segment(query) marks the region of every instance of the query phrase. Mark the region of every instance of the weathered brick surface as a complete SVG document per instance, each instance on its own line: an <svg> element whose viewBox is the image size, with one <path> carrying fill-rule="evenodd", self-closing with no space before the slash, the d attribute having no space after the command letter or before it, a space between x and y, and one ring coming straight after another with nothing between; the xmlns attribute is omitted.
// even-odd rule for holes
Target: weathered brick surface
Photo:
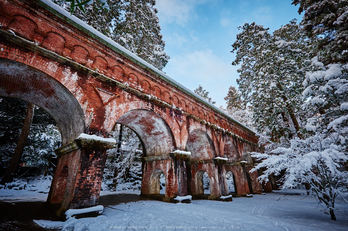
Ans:
<svg viewBox="0 0 348 231"><path fill-rule="evenodd" d="M144 162L143 170L142 193L147 194L157 193L155 178L159 171L163 171L167 181L166 196L171 197L188 193L200 194L200 174L204 171L208 173L212 183L211 196L218 197L226 193L225 177L229 170L235 175L238 194L243 195L252 192L261 192L261 186L256 182L257 172L250 175L250 188L246 176L253 163L248 153L255 149L258 140L254 133L204 102L156 71L127 55L77 24L64 18L39 1L3 0L0 5L0 95L19 98L33 103L45 109L56 121L62 132L63 146L73 142L81 132L107 136L117 123L123 123L136 131L144 143L146 156L167 156L176 149L192 151L192 156L187 160L171 158ZM64 208L89 206L98 203L101 179L105 158L105 151L80 148L59 158L59 162L48 201L53 204L62 203ZM217 157L229 158L224 164L218 164L212 160ZM20 67L28 71L19 76ZM241 161L246 161L246 166L242 167ZM11 69L5 67L11 63Z"/></svg>

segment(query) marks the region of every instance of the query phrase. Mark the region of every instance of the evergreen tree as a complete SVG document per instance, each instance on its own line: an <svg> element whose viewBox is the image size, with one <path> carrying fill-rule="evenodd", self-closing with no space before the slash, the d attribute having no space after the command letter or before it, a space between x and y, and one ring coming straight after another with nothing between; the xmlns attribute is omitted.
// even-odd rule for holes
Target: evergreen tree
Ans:
<svg viewBox="0 0 348 231"><path fill-rule="evenodd" d="M203 88L200 84L198 88L194 90L195 93L204 99L208 102L212 104L214 104L217 102L213 101L212 100L208 95L209 95L209 92L204 89Z"/></svg>
<svg viewBox="0 0 348 231"><path fill-rule="evenodd" d="M294 136L301 136L301 116L302 112L300 107L303 101L301 94L303 90L302 82L304 79L305 72L309 67L309 61L312 56L310 49L310 42L305 35L298 24L294 20L278 30L274 31L273 35L269 34L268 30L259 25L246 23L244 26L239 28L243 31L239 35L238 33L236 42L232 45L233 49L232 52L236 52L236 58L232 64L242 66L239 70L240 76L237 81L241 92L242 100L249 103L252 107L254 120L257 129L260 133L265 132L274 141L279 141L281 138L287 140Z"/></svg>
<svg viewBox="0 0 348 231"><path fill-rule="evenodd" d="M235 87L231 86L228 91L227 95L224 99L226 100L227 105L227 109L231 110L236 109L242 109L244 107L243 102L241 98L241 94L240 93Z"/></svg>
<svg viewBox="0 0 348 231"><path fill-rule="evenodd" d="M348 84L347 33L348 0L315 1L293 0L294 5L300 4L299 12L305 11L303 22L304 28L313 41L316 41L316 45L312 46L313 52L316 56L311 60L310 70L307 70L305 76L302 106L307 113L305 117L305 126L306 132L303 139L294 138L290 140L290 145L269 149L272 155L256 153L253 156L263 161L255 169L268 168L259 179L267 181L267 177L271 174L278 174L285 169L285 173L282 179L285 187L295 187L299 184L310 184L310 191L320 202L324 203L329 211L332 220L336 220L335 209L335 201L338 196L348 196L348 150L347 146L348 136Z"/></svg>
<svg viewBox="0 0 348 231"><path fill-rule="evenodd" d="M321 57L318 59L326 65L330 63L347 63L348 57L348 0L314 0L310 1L306 0L293 0L291 4L299 5L299 13L305 12L302 23L306 32L307 32L310 37L316 37L320 40L317 44L317 55Z"/></svg>
<svg viewBox="0 0 348 231"><path fill-rule="evenodd" d="M165 44L160 33L159 20L157 16L157 10L155 7L155 0L93 0L92 4L84 4L84 11L79 8L74 9L73 14L107 36L108 36L155 67L161 70L165 67L170 57L164 52ZM67 3L66 0L51 0L68 10L72 7L71 3Z"/></svg>

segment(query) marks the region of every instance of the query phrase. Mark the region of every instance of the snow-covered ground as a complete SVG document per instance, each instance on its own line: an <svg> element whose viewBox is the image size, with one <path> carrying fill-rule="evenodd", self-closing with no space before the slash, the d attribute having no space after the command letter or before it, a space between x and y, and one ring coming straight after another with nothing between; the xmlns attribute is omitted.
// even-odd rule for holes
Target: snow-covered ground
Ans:
<svg viewBox="0 0 348 231"><path fill-rule="evenodd" d="M337 212L337 221L332 221L322 205L318 204L314 198L307 196L304 191L298 190L287 190L264 195L255 195L250 198L234 198L233 202L224 202L204 200L195 200L190 204L175 204L149 200L109 206L106 206L102 215L92 218L83 218L79 219L71 218L64 222L41 220L36 220L35 222L46 228L60 228L64 230L99 230L210 230L256 230L260 231L265 230L335 230L348 230L348 203L339 198L336 204ZM22 200L30 201L34 200L38 201L46 199L47 195L41 191L45 186L36 186L41 190L30 191L28 186L25 190L4 189L0 189L0 201L13 201ZM304 193L303 195L298 195L299 193Z"/></svg>

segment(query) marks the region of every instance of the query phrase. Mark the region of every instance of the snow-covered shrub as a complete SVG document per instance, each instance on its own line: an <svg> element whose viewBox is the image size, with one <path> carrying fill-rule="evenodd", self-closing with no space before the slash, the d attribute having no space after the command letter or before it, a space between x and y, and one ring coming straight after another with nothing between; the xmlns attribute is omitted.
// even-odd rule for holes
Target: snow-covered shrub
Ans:
<svg viewBox="0 0 348 231"><path fill-rule="evenodd" d="M301 139L297 138L291 139L289 145L282 145L274 146L271 142L266 146L266 153L254 153L253 157L263 161L252 170L266 168L262 176L258 177L262 181L267 181L270 174L278 175L285 169L285 173L281 180L284 188L290 188L295 187L301 184L306 184L310 185L310 191L318 200L326 205L330 212L332 220L336 219L334 212L335 199L340 195L344 197L347 196L348 182L348 150L347 146L348 140L348 108L346 107L348 100L348 66L341 64L330 64L326 66L315 58L312 61L312 67L314 71L307 73L304 83L305 90L303 94L305 98L303 107L308 113L309 117L307 118L305 138Z"/></svg>

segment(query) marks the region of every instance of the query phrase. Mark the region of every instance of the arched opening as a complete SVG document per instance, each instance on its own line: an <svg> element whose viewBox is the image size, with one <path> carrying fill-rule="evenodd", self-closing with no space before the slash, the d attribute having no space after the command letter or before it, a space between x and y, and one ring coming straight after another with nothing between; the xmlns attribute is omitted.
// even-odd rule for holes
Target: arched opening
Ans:
<svg viewBox="0 0 348 231"><path fill-rule="evenodd" d="M104 190L119 191L131 190L134 191L139 191L141 187L142 173L143 146L141 141L137 134L133 130L126 126L117 123L114 130L111 134L112 137L116 139L116 148L110 149L106 151L107 159L105 164L104 173L103 178L104 176L103 188Z"/></svg>
<svg viewBox="0 0 348 231"><path fill-rule="evenodd" d="M62 145L70 143L85 131L85 119L83 110L77 100L68 89L67 89L60 83L46 74L38 70L21 63L5 59L0 59L0 96L20 99L27 102L32 103L46 111L55 121L61 133L62 139Z"/></svg>
<svg viewBox="0 0 348 231"><path fill-rule="evenodd" d="M159 169L157 169L151 174L150 183L150 191L152 195L154 195L165 194L165 177L163 171Z"/></svg>
<svg viewBox="0 0 348 231"><path fill-rule="evenodd" d="M34 105L31 105L24 101L14 98L4 97L0 97L0 158L1 166L0 171L1 183L7 185L4 187L11 187L16 184L19 187L32 187L34 191L36 186L44 184L43 190L47 193L49 189L48 186L52 179L57 161L57 156L54 151L61 145L61 136L54 120L50 115L40 108ZM30 110L30 116L28 121L28 110ZM27 125L23 126L24 122Z"/></svg>
<svg viewBox="0 0 348 231"><path fill-rule="evenodd" d="M163 119L158 115L151 111L138 109L127 112L118 119L113 136L116 140L117 144L117 148L108 151L108 158L105 171L108 171L108 165L113 164L118 166L109 172L109 179L106 183L115 185L117 179L117 185L116 190L139 190L141 187L141 192L145 195L154 194L152 195L165 194L165 179L164 177L171 167L167 162L170 161L169 155L174 149L174 141L173 136L169 127ZM161 162L156 161L157 157L161 159L161 156L165 156ZM106 172L104 179L108 177L108 173ZM112 176L113 181L110 180L110 172ZM161 174L156 170L161 169ZM120 183L124 184L123 187Z"/></svg>
<svg viewBox="0 0 348 231"><path fill-rule="evenodd" d="M230 172L230 171L226 173L226 180L227 184L228 194L234 194L236 193L236 189L235 178L232 172Z"/></svg>
<svg viewBox="0 0 348 231"><path fill-rule="evenodd" d="M198 171L195 178L196 186L196 194L198 195L205 196L209 196L210 194L210 180L208 175L205 171L201 170L202 171Z"/></svg>
<svg viewBox="0 0 348 231"><path fill-rule="evenodd" d="M165 121L161 117L155 113L147 110L140 109L136 109L128 112L123 115L118 119L117 123L127 126L137 133L143 143L144 151L144 156L157 156L169 153L173 151L175 147L174 139L171 131L169 127Z"/></svg>
<svg viewBox="0 0 348 231"><path fill-rule="evenodd" d="M187 150L191 152L191 158L190 162L191 174L192 177L188 179L190 188L190 193L195 197L203 199L207 199L208 195L216 197L219 191L220 192L218 179L208 177L209 174L217 174L216 167L213 160L216 155L214 146L212 141L208 134L201 130L197 129L192 131L189 135L186 147Z"/></svg>
<svg viewBox="0 0 348 231"><path fill-rule="evenodd" d="M160 176L160 194L165 195L166 183L166 181L164 173L162 172Z"/></svg>
<svg viewBox="0 0 348 231"><path fill-rule="evenodd" d="M34 68L18 62L1 58L0 59L0 96L19 99L35 105L42 109L50 115L56 123L61 135L61 145L64 146L74 141L81 133L85 132L85 118L83 110L77 99L75 97L64 85L48 75ZM64 169L60 168L61 171L55 173L51 186L49 197L49 203L53 203L54 199L57 203L61 203L61 201L57 201L56 198L50 200L51 195L64 195L60 188L53 186L54 182L60 184L58 177L61 172L66 173ZM70 177L70 170L68 167L68 173ZM75 175L75 173L71 173L71 175ZM58 159L58 166L60 162Z"/></svg>
<svg viewBox="0 0 348 231"><path fill-rule="evenodd" d="M197 129L193 131L189 134L189 135L186 147L187 150L191 152L191 159L198 160L209 160L213 159L216 155L215 156L215 151L213 143L211 139L206 132L205 132L201 130Z"/></svg>

